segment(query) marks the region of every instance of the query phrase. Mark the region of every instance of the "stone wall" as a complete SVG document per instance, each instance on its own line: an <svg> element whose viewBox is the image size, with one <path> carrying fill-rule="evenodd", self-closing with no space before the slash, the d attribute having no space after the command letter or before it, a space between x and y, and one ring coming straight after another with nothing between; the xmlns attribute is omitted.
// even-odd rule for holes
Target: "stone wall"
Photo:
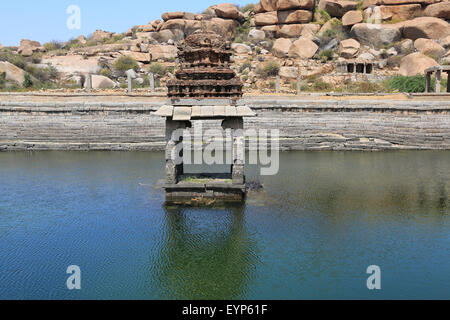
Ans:
<svg viewBox="0 0 450 320"><path fill-rule="evenodd" d="M253 99L245 101L259 116L245 120L245 128L281 129L281 146L283 150L372 150L395 149L441 149L450 150L450 104L444 101L372 100L352 100L342 101L338 99L318 100L275 99ZM164 102L126 103L44 103L0 102L0 151L34 150L163 150L165 141L164 120L152 115ZM211 127L215 123L209 123L205 127Z"/></svg>

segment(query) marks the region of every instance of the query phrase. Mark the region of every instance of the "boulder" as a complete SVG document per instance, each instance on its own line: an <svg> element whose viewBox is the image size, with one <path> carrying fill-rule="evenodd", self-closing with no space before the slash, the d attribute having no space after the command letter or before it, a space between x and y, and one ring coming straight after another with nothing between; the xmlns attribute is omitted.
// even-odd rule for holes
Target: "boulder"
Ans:
<svg viewBox="0 0 450 320"><path fill-rule="evenodd" d="M330 16L335 17L341 18L346 12L357 9L357 2L344 0L320 0L319 5L319 9L324 10L330 14Z"/></svg>
<svg viewBox="0 0 450 320"><path fill-rule="evenodd" d="M403 37L414 40L421 38L434 39L438 39L443 38L450 34L450 24L443 20L438 18L432 17L421 17L405 22L403 26Z"/></svg>
<svg viewBox="0 0 450 320"><path fill-rule="evenodd" d="M171 60L176 58L178 53L178 50L176 46L172 45L150 45L148 49L151 55L152 59L152 60L156 60L160 59L165 60Z"/></svg>
<svg viewBox="0 0 450 320"><path fill-rule="evenodd" d="M177 41L183 40L184 38L184 32L181 30L175 29L169 30L171 29L165 29L167 30L162 30L158 32L154 35L154 37L158 42L162 43L166 43L170 40Z"/></svg>
<svg viewBox="0 0 450 320"><path fill-rule="evenodd" d="M229 3L224 3L213 6L216 16L220 18L229 19L241 20L243 19L243 15L240 11L237 6L234 5Z"/></svg>
<svg viewBox="0 0 450 320"><path fill-rule="evenodd" d="M404 39L398 46L400 53L404 54L408 54L413 52L412 51L414 50L414 42L410 39Z"/></svg>
<svg viewBox="0 0 450 320"><path fill-rule="evenodd" d="M278 16L276 11L270 11L272 12L268 12L256 14L255 15L254 17L256 26L260 26L275 25L278 23Z"/></svg>
<svg viewBox="0 0 450 320"><path fill-rule="evenodd" d="M30 56L35 52L40 52L45 51L45 50L38 41L34 41L26 39L22 39L20 43L20 46L18 50L18 53L25 57L29 57Z"/></svg>
<svg viewBox="0 0 450 320"><path fill-rule="evenodd" d="M151 61L151 57L149 53L135 52L129 51L131 52L125 52L124 55L129 56L136 60L136 61L144 63L148 63Z"/></svg>
<svg viewBox="0 0 450 320"><path fill-rule="evenodd" d="M423 6L431 4L438 2L440 2L443 0L364 0L362 4L362 8L365 9L371 6L388 5L400 5L415 4L419 4ZM449 0L445 0L443 1L447 1Z"/></svg>
<svg viewBox="0 0 450 320"><path fill-rule="evenodd" d="M421 53L417 52L406 56L401 60L400 65L399 74L405 76L413 76L419 74L424 74L424 71L428 68L439 65L435 60Z"/></svg>
<svg viewBox="0 0 450 320"><path fill-rule="evenodd" d="M393 5L387 6L383 5L379 7L381 15L381 19L385 21L388 20L398 19L401 20L408 20L413 19L418 16L422 14L422 8L420 4L415 3L416 4Z"/></svg>
<svg viewBox="0 0 450 320"><path fill-rule="evenodd" d="M93 33L92 38L92 40L97 41L103 41L103 40L112 38L113 34L112 32L108 32L101 30L97 30Z"/></svg>
<svg viewBox="0 0 450 320"><path fill-rule="evenodd" d="M202 28L202 22L197 20L185 20L185 24L184 33L186 37L192 34L198 30L201 30Z"/></svg>
<svg viewBox="0 0 450 320"><path fill-rule="evenodd" d="M108 78L104 76L100 75L92 75L92 88L95 89L106 89L115 88L116 85L115 82ZM87 81L85 81L84 87L88 86L87 85Z"/></svg>
<svg viewBox="0 0 450 320"><path fill-rule="evenodd" d="M162 14L162 18L165 22L170 20L177 19L184 19L185 17L185 13L180 11L176 12L167 12Z"/></svg>
<svg viewBox="0 0 450 320"><path fill-rule="evenodd" d="M301 36L305 25L301 24L291 24L287 25L284 25L275 29L277 38L278 37L287 38L297 38Z"/></svg>
<svg viewBox="0 0 450 320"><path fill-rule="evenodd" d="M286 38L278 38L273 45L272 50L272 54L277 57L281 58L285 58L288 54L292 44L291 40Z"/></svg>
<svg viewBox="0 0 450 320"><path fill-rule="evenodd" d="M311 10L314 8L315 2L314 0L278 0L276 6L278 11L288 10L297 9L304 9Z"/></svg>
<svg viewBox="0 0 450 320"><path fill-rule="evenodd" d="M370 24L365 23L361 23L353 26L351 32L352 37L357 39L361 44L378 47L384 45L399 41L401 38L401 34L398 28L394 26L390 25Z"/></svg>
<svg viewBox="0 0 450 320"><path fill-rule="evenodd" d="M340 20L336 18L333 18L325 23L320 29L319 33L317 34L320 36L324 35L327 30L332 30L336 28L337 27L334 27L340 23Z"/></svg>
<svg viewBox="0 0 450 320"><path fill-rule="evenodd" d="M442 46L438 44L434 41L429 39L420 38L414 41L414 47L422 54L434 57L439 58L444 55L446 51Z"/></svg>
<svg viewBox="0 0 450 320"><path fill-rule="evenodd" d="M265 32L266 36L267 37L272 38L276 37L279 38L283 36L277 36L277 33L279 29L279 26L275 25L271 25L269 26L265 26L261 27L261 31ZM265 40L264 42L266 42Z"/></svg>
<svg viewBox="0 0 450 320"><path fill-rule="evenodd" d="M256 11L257 9L257 13L260 12L268 12L275 11L279 8L277 8L277 4L279 0L261 0L259 4L255 9Z"/></svg>
<svg viewBox="0 0 450 320"><path fill-rule="evenodd" d="M213 18L210 20L206 21L206 27L207 29L217 33L222 36L227 37L232 36L235 30L239 24L237 21L233 20L218 18Z"/></svg>
<svg viewBox="0 0 450 320"><path fill-rule="evenodd" d="M101 71L101 67L98 58L86 58L82 56L78 55L68 55L64 56L56 56L42 59L40 64L46 65L51 64L60 73L67 75L78 73L97 73Z"/></svg>
<svg viewBox="0 0 450 320"><path fill-rule="evenodd" d="M20 68L6 61L0 61L0 73L5 73L6 75L6 80L15 82L17 85L22 86L22 85L24 81L26 72Z"/></svg>
<svg viewBox="0 0 450 320"><path fill-rule="evenodd" d="M184 32L186 23L186 20L182 19L172 19L163 23L160 30L179 30L183 32Z"/></svg>
<svg viewBox="0 0 450 320"><path fill-rule="evenodd" d="M358 56L358 60L360 61L371 62L375 60L376 59L374 55L368 52L364 53Z"/></svg>
<svg viewBox="0 0 450 320"><path fill-rule="evenodd" d="M281 24L305 24L311 22L312 18L313 15L311 11L303 10L294 10L290 11L278 11L277 15L278 17L278 23Z"/></svg>
<svg viewBox="0 0 450 320"><path fill-rule="evenodd" d="M344 27L350 27L358 23L364 22L363 21L363 16L360 10L351 10L344 14L344 15L342 18L342 23Z"/></svg>
<svg viewBox="0 0 450 320"><path fill-rule="evenodd" d="M298 67L294 67L282 66L284 67L280 67L280 69L279 74L281 78L296 79L298 75Z"/></svg>
<svg viewBox="0 0 450 320"><path fill-rule="evenodd" d="M266 36L265 32L264 31L253 28L254 29L251 29L248 35L249 39L260 41L264 40Z"/></svg>
<svg viewBox="0 0 450 320"><path fill-rule="evenodd" d="M317 52L319 48L312 40L305 38L301 37L301 38L295 41L292 45L289 51L289 57L294 58L311 59Z"/></svg>
<svg viewBox="0 0 450 320"><path fill-rule="evenodd" d="M348 59L355 58L358 54L361 46L359 42L353 39L342 40L339 46L339 52L341 56L342 57Z"/></svg>
<svg viewBox="0 0 450 320"><path fill-rule="evenodd" d="M450 1L445 1L447 2L442 2L430 5L425 8L424 13L425 16L440 18L446 19L449 20L450 18Z"/></svg>
<svg viewBox="0 0 450 320"><path fill-rule="evenodd" d="M234 43L231 45L231 49L235 51L236 53L241 54L250 54L252 53L252 49L248 45L241 43Z"/></svg>
<svg viewBox="0 0 450 320"><path fill-rule="evenodd" d="M445 48L447 49L450 48L450 35L446 37L441 40L441 45Z"/></svg>

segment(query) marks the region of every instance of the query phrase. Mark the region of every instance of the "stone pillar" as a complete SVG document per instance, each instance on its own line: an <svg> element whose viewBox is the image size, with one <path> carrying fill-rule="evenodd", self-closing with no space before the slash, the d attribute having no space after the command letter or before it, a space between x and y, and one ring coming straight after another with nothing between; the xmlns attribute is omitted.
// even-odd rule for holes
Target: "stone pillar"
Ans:
<svg viewBox="0 0 450 320"><path fill-rule="evenodd" d="M230 118L222 121L222 127L224 130L231 129L232 143L232 163L231 167L232 181L233 184L245 184L244 173L245 149L244 124L243 118Z"/></svg>
<svg viewBox="0 0 450 320"><path fill-rule="evenodd" d="M436 76L435 91L436 93L440 93L441 87L441 70L437 70L436 72Z"/></svg>
<svg viewBox="0 0 450 320"><path fill-rule="evenodd" d="M88 92L91 92L92 90L92 74L88 73L87 75L86 82L86 88Z"/></svg>
<svg viewBox="0 0 450 320"><path fill-rule="evenodd" d="M127 74L128 91L128 94L131 94L132 92L132 78L130 74Z"/></svg>
<svg viewBox="0 0 450 320"><path fill-rule="evenodd" d="M425 92L428 93L432 92L431 91L431 74L432 73L428 72L426 74L426 88Z"/></svg>
<svg viewBox="0 0 450 320"><path fill-rule="evenodd" d="M448 75L447 78L447 93L450 93L450 71L448 71L447 74Z"/></svg>
<svg viewBox="0 0 450 320"><path fill-rule="evenodd" d="M279 93L280 91L280 77L278 74L276 78L276 83L275 87L276 93Z"/></svg>
<svg viewBox="0 0 450 320"><path fill-rule="evenodd" d="M150 92L152 92L152 94L155 90L155 78L153 73L151 73L149 74L149 78Z"/></svg>
<svg viewBox="0 0 450 320"><path fill-rule="evenodd" d="M301 75L298 75L297 78L297 95L300 95L301 93Z"/></svg>
<svg viewBox="0 0 450 320"><path fill-rule="evenodd" d="M183 156L183 139L182 132L174 132L180 129L184 130L192 125L189 121L175 121L171 119L167 118L166 121L166 153L165 151L166 167L165 169L166 173L166 184L174 184L178 183L179 176L184 174L184 170L182 158Z"/></svg>

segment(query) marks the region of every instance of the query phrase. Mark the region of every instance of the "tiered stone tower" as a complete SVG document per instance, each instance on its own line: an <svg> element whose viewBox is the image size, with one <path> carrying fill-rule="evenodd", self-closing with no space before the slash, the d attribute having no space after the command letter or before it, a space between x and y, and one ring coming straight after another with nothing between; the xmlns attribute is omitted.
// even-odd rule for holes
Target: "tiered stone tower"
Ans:
<svg viewBox="0 0 450 320"><path fill-rule="evenodd" d="M243 131L244 127L243 118L256 116L252 110L243 104L242 97L242 83L230 66L231 51L229 42L213 32L198 31L186 38L185 42L180 46L178 55L179 67L175 73L175 79L168 82L168 104L162 107L155 114L166 118L166 182L165 189L167 202L190 202L194 199L221 200L243 200L246 193L244 170L245 139ZM199 175L186 177L183 163L178 163L175 150L183 150L183 139L178 135L174 135L175 130L188 128L192 127L191 120L213 120L221 119L223 130L230 129L233 141L231 171L220 175Z"/></svg>
<svg viewBox="0 0 450 320"><path fill-rule="evenodd" d="M175 72L176 79L168 82L168 98L241 98L243 85L239 78L237 78L235 72L229 68L231 54L230 43L226 41L218 35L212 32L203 32L201 33L196 33L186 38L185 43L179 46L179 58L180 68Z"/></svg>

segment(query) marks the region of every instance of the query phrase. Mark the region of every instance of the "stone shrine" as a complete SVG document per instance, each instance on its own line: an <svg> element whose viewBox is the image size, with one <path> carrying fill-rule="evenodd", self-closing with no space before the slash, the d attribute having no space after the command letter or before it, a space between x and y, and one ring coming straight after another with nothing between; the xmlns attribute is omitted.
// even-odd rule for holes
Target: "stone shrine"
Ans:
<svg viewBox="0 0 450 320"><path fill-rule="evenodd" d="M168 103L160 108L155 114L166 118L166 182L165 186L166 202L189 202L195 199L200 201L209 200L241 201L245 198L246 186L244 171L245 152L244 117L254 117L255 113L241 102L243 84L230 67L230 59L232 54L230 42L213 32L199 31L187 37L179 47L178 58L178 68L175 73L175 78L167 83L168 91ZM178 134L174 134L175 130L191 128L193 120L222 120L222 130L230 129L232 142L232 160L230 172L222 174L205 174L187 175L184 171L184 164L177 160L183 149L183 137Z"/></svg>

